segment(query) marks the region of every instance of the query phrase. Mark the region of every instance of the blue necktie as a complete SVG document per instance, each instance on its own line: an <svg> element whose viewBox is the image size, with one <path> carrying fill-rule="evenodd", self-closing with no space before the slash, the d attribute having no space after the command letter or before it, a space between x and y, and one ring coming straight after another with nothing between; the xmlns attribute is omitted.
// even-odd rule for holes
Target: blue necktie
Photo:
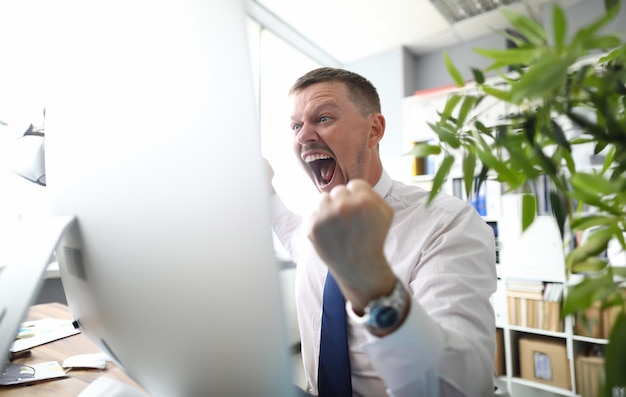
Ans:
<svg viewBox="0 0 626 397"><path fill-rule="evenodd" d="M346 326L345 300L336 282L329 272L326 278L324 290L323 301L318 378L319 397L347 397L352 396L350 364L349 359Z"/></svg>

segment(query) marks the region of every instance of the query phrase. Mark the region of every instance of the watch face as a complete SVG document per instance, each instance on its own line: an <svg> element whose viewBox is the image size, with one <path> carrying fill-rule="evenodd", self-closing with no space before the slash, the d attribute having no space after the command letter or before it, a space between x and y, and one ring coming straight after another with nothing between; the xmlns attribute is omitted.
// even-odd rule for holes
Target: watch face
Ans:
<svg viewBox="0 0 626 397"><path fill-rule="evenodd" d="M394 325L398 319L399 315L397 309L387 306L381 306L374 309L371 314L371 317L376 327L384 329L384 328L388 328Z"/></svg>

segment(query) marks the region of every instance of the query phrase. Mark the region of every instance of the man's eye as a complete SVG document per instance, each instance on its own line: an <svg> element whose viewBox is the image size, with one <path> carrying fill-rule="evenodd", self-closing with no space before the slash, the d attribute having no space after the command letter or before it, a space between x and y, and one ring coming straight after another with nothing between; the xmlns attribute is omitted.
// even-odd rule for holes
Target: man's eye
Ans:
<svg viewBox="0 0 626 397"><path fill-rule="evenodd" d="M302 126L300 125L302 124L293 124L291 127L292 131L295 131L296 132L300 130Z"/></svg>
<svg viewBox="0 0 626 397"><path fill-rule="evenodd" d="M330 117L326 116L321 116L319 120L321 122L325 122L330 120Z"/></svg>

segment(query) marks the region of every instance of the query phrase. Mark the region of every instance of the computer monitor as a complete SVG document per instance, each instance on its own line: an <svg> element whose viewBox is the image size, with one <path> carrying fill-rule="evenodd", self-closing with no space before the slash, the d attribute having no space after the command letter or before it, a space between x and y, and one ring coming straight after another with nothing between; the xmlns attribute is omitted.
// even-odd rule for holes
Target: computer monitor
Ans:
<svg viewBox="0 0 626 397"><path fill-rule="evenodd" d="M55 56L47 61L51 82L46 113L46 179L52 198L53 216L75 216L56 251L69 306L82 331L153 396L287 396L293 392L287 333L277 266L273 252L269 210L269 181L261 154L243 5L238 1L206 0L73 2L71 9L55 9L54 26L48 38Z"/></svg>

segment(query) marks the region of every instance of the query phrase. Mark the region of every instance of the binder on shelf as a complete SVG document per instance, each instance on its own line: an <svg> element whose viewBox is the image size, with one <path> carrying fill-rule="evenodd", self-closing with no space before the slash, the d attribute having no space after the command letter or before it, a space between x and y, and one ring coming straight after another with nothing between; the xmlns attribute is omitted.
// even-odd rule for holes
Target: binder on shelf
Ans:
<svg viewBox="0 0 626 397"><path fill-rule="evenodd" d="M452 178L452 195L468 202L473 206L482 217L493 219L498 219L501 214L501 205L502 185L499 181L487 179L481 185L479 191L475 192L471 192L469 199L465 190L465 183L463 178Z"/></svg>
<svg viewBox="0 0 626 397"><path fill-rule="evenodd" d="M424 175L428 174L427 169L427 159L423 157L414 157L412 160L412 164L411 175L414 176Z"/></svg>
<svg viewBox="0 0 626 397"><path fill-rule="evenodd" d="M470 204L476 209L480 216L485 217L487 216L487 206L486 199L487 201L486 190L486 185L483 183L478 191L472 192L470 200Z"/></svg>
<svg viewBox="0 0 626 397"><path fill-rule="evenodd" d="M494 362L495 374L497 376L502 376L506 374L505 365L504 340L503 330L500 328L496 328L496 349Z"/></svg>

